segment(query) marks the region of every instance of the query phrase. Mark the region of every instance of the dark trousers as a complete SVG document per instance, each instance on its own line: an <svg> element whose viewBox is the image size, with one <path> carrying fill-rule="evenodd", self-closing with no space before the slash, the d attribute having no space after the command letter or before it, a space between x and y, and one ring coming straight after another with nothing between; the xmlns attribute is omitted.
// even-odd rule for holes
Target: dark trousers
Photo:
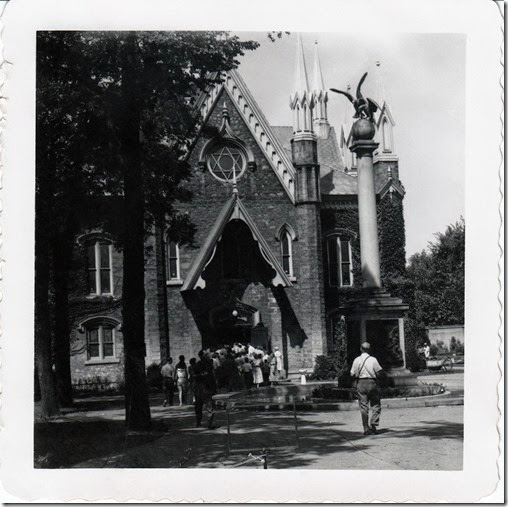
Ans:
<svg viewBox="0 0 508 507"><path fill-rule="evenodd" d="M174 404L173 403L174 383L174 379L170 377L164 377L163 380L163 386L165 401L170 405Z"/></svg>
<svg viewBox="0 0 508 507"><path fill-rule="evenodd" d="M370 422L370 426L378 427L379 423L381 409L379 389L374 379L359 379L357 389L362 422L364 430L369 429L369 407L371 413Z"/></svg>
<svg viewBox="0 0 508 507"><path fill-rule="evenodd" d="M212 399L213 393L202 386L203 385L196 384L194 393L195 397L195 401L194 405L196 417L196 425L198 426L201 424L203 412L204 407L208 414L208 426L212 426L213 422L214 415L213 404Z"/></svg>

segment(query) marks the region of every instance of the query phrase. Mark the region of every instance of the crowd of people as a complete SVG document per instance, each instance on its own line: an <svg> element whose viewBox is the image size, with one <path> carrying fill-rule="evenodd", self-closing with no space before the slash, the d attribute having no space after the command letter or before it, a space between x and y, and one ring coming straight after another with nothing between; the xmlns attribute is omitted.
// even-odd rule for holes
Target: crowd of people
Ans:
<svg viewBox="0 0 508 507"><path fill-rule="evenodd" d="M175 366L171 357L162 365L161 371L164 394L163 406L172 405L176 387L178 394L179 406L190 403L191 395L196 413L196 426L201 425L203 411L204 407L209 415L208 426L213 428L213 415L212 398L219 388L224 388L230 392L244 389L257 388L261 385L273 385L283 377L283 357L278 347L275 347L273 353L269 353L262 347L255 347L249 344L234 343L233 345L224 345L214 349L201 350L198 355L199 359L191 358L187 367L184 355L179 356L179 361Z"/></svg>

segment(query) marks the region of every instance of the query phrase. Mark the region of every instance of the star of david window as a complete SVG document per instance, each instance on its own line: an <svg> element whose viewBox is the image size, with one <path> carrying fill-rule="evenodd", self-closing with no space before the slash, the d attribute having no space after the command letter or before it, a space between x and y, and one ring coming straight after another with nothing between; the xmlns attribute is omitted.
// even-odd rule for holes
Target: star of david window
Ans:
<svg viewBox="0 0 508 507"><path fill-rule="evenodd" d="M213 176L222 181L233 181L234 178L238 179L243 173L246 166L245 157L242 151L236 147L229 145L225 145L218 148L211 153L208 158L208 167Z"/></svg>

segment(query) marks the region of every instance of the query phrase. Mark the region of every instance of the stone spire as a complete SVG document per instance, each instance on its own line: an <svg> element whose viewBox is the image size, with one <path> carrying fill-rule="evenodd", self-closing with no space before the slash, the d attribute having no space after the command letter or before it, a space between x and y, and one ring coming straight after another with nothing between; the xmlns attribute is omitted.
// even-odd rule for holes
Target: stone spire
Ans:
<svg viewBox="0 0 508 507"><path fill-rule="evenodd" d="M309 90L305 60L301 36L298 34L295 68L293 91L290 97L290 107L293 112L293 139L315 139L315 135L313 131L313 123L312 119L314 102L313 97Z"/></svg>
<svg viewBox="0 0 508 507"><path fill-rule="evenodd" d="M327 110L328 94L324 84L324 81L322 73L317 41L315 41L314 48L313 86L314 112L314 121L313 119L314 130L318 138L328 139L330 130L330 126L327 115Z"/></svg>
<svg viewBox="0 0 508 507"><path fill-rule="evenodd" d="M376 60L375 79L375 84L376 94L374 98L377 99L380 109L376 123L377 130L376 137L376 142L380 143L379 149L376 154L376 160L384 160L388 161L397 160L397 156L395 151L394 132L395 122L388 101L382 73L381 62Z"/></svg>

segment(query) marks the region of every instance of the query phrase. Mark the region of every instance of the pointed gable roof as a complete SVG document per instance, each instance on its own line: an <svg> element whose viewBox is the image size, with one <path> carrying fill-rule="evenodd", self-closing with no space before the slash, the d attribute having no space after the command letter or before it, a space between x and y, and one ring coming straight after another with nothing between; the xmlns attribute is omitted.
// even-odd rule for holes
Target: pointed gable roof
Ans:
<svg viewBox="0 0 508 507"><path fill-rule="evenodd" d="M259 250L264 259L275 271L275 275L271 282L275 286L291 287L292 284L279 262L247 211L243 203L235 191L232 196L224 205L189 271L182 287L181 291L193 290L193 289L206 287L206 281L201 277L204 271L213 258L217 245L221 239L224 230L228 222L234 219L238 219L242 220L246 223L258 245Z"/></svg>
<svg viewBox="0 0 508 507"><path fill-rule="evenodd" d="M272 130L268 122L240 75L235 69L225 74L223 82L209 89L198 97L196 104L205 122L214 108L223 89L228 95L253 136L289 197L291 202L295 203L295 172L290 155L284 149Z"/></svg>

